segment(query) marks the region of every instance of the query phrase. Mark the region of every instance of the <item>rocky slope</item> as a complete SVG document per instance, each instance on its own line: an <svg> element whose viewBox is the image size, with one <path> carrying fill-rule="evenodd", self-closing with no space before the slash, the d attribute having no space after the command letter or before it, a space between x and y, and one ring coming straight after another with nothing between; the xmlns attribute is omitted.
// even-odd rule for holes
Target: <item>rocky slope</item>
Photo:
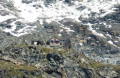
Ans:
<svg viewBox="0 0 120 78"><path fill-rule="evenodd" d="M38 77L44 77L46 78L50 76L57 78L71 78L69 77L78 78L102 78L106 77L111 78L119 78L120 70L119 72L120 67L115 65L120 65L120 17L119 19L120 13L120 5L119 0L107 0L105 1L101 0L97 1L93 0L89 1L85 0L72 0L74 1L68 0L16 0L0 0L0 56L1 60L5 60L1 63L1 66L4 62L8 63L12 62L14 66L19 65L31 66L35 67L34 70L30 71L27 69L19 68L23 70L23 71L16 70L17 72L24 73L26 72L30 74L21 74L20 78L26 75L25 77L35 76L39 73ZM62 48L53 49L46 44L48 40L53 37L57 37L62 43ZM15 76L17 78L17 77L14 73L11 75L7 72L13 71L11 67L7 69L3 69L4 65L1 69L3 75L1 77L8 75L11 77ZM40 41L41 45L35 46L31 43L34 41ZM39 72L31 72L35 70ZM106 64L111 64L110 66ZM11 61L7 62L6 61Z"/></svg>
<svg viewBox="0 0 120 78"><path fill-rule="evenodd" d="M120 76L119 74L120 70L120 66L116 66L112 65L102 64L98 62L95 62L89 59L83 54L82 53L70 50L62 49L63 48L54 49L53 47L53 49L49 47L47 48L44 46L33 46L22 44L20 45L12 45L8 47L2 51L0 51L0 55L1 60L0 63L1 73L1 77L13 77L17 78L21 77L26 78L34 78L32 77L39 78L72 78L70 77L77 78L104 78L108 77L109 78L119 78Z"/></svg>

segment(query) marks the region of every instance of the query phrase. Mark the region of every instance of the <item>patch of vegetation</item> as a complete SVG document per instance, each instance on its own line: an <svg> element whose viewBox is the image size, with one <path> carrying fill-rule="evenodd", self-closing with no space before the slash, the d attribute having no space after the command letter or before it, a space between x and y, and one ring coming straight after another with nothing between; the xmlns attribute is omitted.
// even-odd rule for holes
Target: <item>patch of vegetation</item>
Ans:
<svg viewBox="0 0 120 78"><path fill-rule="evenodd" d="M25 71L30 72L39 71L41 71L36 68L32 66L25 65L23 66L17 65L7 61L1 60L0 61L0 67L4 72L4 70L7 71L3 74L6 76L9 75L10 77L14 77L12 76L16 77L20 76L18 77L23 77L25 74L24 70ZM26 76L29 77L35 77L30 73ZM40 75L36 76L36 78L43 78L41 77L43 76ZM22 70L24 71L19 71ZM6 73L7 73L7 74L6 75Z"/></svg>
<svg viewBox="0 0 120 78"><path fill-rule="evenodd" d="M68 52L69 51L64 50L60 50L62 51L57 51L61 54L63 55L61 56L67 56Z"/></svg>
<svg viewBox="0 0 120 78"><path fill-rule="evenodd" d="M53 49L42 47L39 49L44 53L48 53L52 51L53 51ZM54 51L55 51L55 50L54 49Z"/></svg>
<svg viewBox="0 0 120 78"><path fill-rule="evenodd" d="M114 71L120 71L120 65L113 65Z"/></svg>

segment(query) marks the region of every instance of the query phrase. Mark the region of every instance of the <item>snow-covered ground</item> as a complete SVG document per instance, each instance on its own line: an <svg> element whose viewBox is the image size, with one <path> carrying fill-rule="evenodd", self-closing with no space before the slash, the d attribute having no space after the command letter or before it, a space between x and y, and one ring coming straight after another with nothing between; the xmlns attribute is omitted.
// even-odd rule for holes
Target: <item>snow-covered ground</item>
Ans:
<svg viewBox="0 0 120 78"><path fill-rule="evenodd" d="M14 18L16 17L12 15L2 16L0 14L0 22L6 21L8 19Z"/></svg>
<svg viewBox="0 0 120 78"><path fill-rule="evenodd" d="M8 32L9 32L13 35L19 37L19 36L27 34L34 30L37 27L35 26L29 26L25 23L31 23L38 21L36 20L39 20L41 25L42 25L44 20L49 23L53 21L59 22L61 20L65 18L68 18L75 19L73 20L83 24L82 19L88 19L91 17L91 13L95 13L94 18L103 17L108 14L113 13L116 8L114 8L114 6L120 4L120 0L82 0L84 1L79 0L71 1L71 5L70 5L62 0L58 0L54 3L52 3L46 6L43 0L33 1L33 2L28 4L24 3L22 3L22 0L9 0L7 1L12 1L14 5L17 10L16 12L18 15L18 17L14 16L16 15L10 15L12 14L5 16L1 16L0 14L0 22L2 22L8 19L14 18L18 18L18 20L22 20L25 24L25 27L21 28L22 29L16 31L16 27L14 23L16 22L14 22L10 24L12 27L11 29L5 28L7 29L3 29L3 31ZM96 35L100 36L104 38L106 38L103 34L99 32L99 33L91 27L94 24L88 23L84 25L89 25L89 30L90 30ZM63 28L66 29L68 33L71 32L75 32L69 28L65 28L67 27ZM0 10L4 10L8 8L3 8L3 7L0 3ZM82 18L81 20L79 20L80 16ZM109 26L110 28L110 25L106 25ZM33 6L35 5L36 7ZM106 24L105 22L104 24ZM64 27L63 25L62 27Z"/></svg>
<svg viewBox="0 0 120 78"><path fill-rule="evenodd" d="M82 2L78 0L74 1L72 1L73 5L69 6L68 4L61 0L62 1L57 1L56 3L52 3L46 7L44 4L45 3L41 0L42 1L38 1L28 4L22 3L22 0L13 0L14 4L17 9L21 11L20 13L19 11L19 16L23 18L25 20L29 22L33 22L37 20L39 18L43 19L44 18L49 19L49 21L58 21L65 18L70 18L74 19L79 22L80 22L79 17L88 18L92 11L93 12L100 14L101 15L94 16L97 17L103 17L107 14L112 13L110 12L115 12L112 10L116 9L112 7L116 4L120 4L117 2L120 2L119 0L105 0L107 1L101 0L93 0L89 1L85 0ZM82 10L78 10L77 8L84 7L82 6L86 7ZM33 5L40 5L40 7L33 7ZM103 10L103 13L101 13L101 10Z"/></svg>

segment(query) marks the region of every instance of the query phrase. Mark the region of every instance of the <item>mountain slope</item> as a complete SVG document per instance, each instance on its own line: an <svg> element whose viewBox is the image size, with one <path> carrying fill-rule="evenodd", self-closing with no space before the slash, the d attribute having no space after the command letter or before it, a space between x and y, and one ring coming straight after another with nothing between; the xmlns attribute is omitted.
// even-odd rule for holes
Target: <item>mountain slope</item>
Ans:
<svg viewBox="0 0 120 78"><path fill-rule="evenodd" d="M32 39L36 38L41 39L45 42L50 38L55 36L61 39L65 40L69 40L72 42L71 45L71 49L85 53L88 57L94 60L106 63L114 64L115 60L115 64L119 64L119 58L120 46L120 17L119 19L120 13L120 5L119 0L105 0L107 1L102 0L96 1L98 0L90 0L92 1L84 0L76 0L72 1L68 0L62 1L64 0L12 0L0 0L0 28L1 32L5 34L4 37L2 33L1 42L2 45L1 48L8 44L16 43L18 42L13 40L17 38L19 43L23 41L27 43L25 44L30 44ZM81 42L83 38L84 39L86 40L86 43ZM96 56L96 57L93 58L94 52ZM8 41L10 36L10 39L13 41ZM108 59L110 62L107 62ZM111 55L114 54L114 56ZM8 43L3 43L6 42Z"/></svg>

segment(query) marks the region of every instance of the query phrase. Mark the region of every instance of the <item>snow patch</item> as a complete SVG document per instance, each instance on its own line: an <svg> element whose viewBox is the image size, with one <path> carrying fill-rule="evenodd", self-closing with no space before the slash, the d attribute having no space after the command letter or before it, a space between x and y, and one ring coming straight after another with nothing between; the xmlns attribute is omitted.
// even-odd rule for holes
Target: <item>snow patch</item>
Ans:
<svg viewBox="0 0 120 78"><path fill-rule="evenodd" d="M120 41L113 41L117 43Z"/></svg>
<svg viewBox="0 0 120 78"><path fill-rule="evenodd" d="M106 38L103 34L99 33L92 28L92 24L88 23L89 24L85 24L89 26L89 30L92 31L93 34L101 37Z"/></svg>
<svg viewBox="0 0 120 78"><path fill-rule="evenodd" d="M23 20L18 20L16 21L15 21L10 24L12 26L9 30L8 28L2 29L4 32L8 32L12 34L14 36L19 37L23 35L30 34L33 30L34 32L34 29L38 26L30 26L26 24L24 25L26 26L18 30L16 30L17 26L14 24L18 21L25 21Z"/></svg>
<svg viewBox="0 0 120 78"><path fill-rule="evenodd" d="M58 36L63 36L60 34L58 34Z"/></svg>
<svg viewBox="0 0 120 78"><path fill-rule="evenodd" d="M108 43L113 45L113 42L112 41L108 41Z"/></svg>
<svg viewBox="0 0 120 78"><path fill-rule="evenodd" d="M80 43L78 44L82 46L83 44L84 43Z"/></svg>
<svg viewBox="0 0 120 78"><path fill-rule="evenodd" d="M120 48L120 47L119 47L112 42L113 41L108 41L108 43L118 48Z"/></svg>
<svg viewBox="0 0 120 78"><path fill-rule="evenodd" d="M6 21L8 19L16 18L16 17L10 14L11 15L1 16L0 14L0 22Z"/></svg>
<svg viewBox="0 0 120 78"><path fill-rule="evenodd" d="M70 32L74 32L76 31L69 29L71 28L65 27L63 28L67 31L68 35Z"/></svg>
<svg viewBox="0 0 120 78"><path fill-rule="evenodd" d="M111 38L113 37L111 35L107 33L106 35L110 37Z"/></svg>

